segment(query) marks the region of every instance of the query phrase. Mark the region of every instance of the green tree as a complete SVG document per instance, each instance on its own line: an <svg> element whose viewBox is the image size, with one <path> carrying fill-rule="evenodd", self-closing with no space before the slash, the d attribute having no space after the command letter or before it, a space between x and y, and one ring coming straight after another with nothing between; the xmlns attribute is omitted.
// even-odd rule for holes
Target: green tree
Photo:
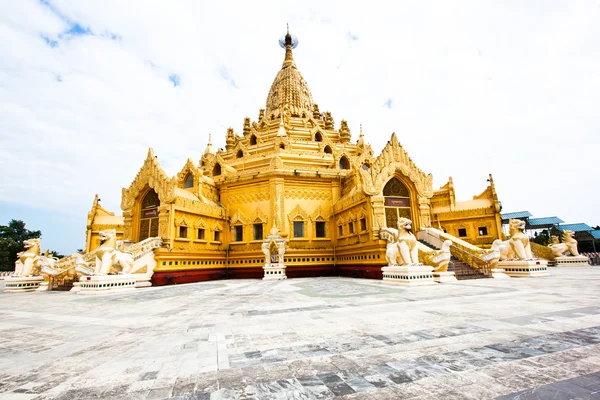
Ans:
<svg viewBox="0 0 600 400"><path fill-rule="evenodd" d="M549 230L544 230L539 233L535 232L534 236L531 240L536 243L542 245L547 246L550 241L550 235Z"/></svg>
<svg viewBox="0 0 600 400"><path fill-rule="evenodd" d="M25 240L41 237L41 231L33 231L26 229L24 221L12 219L7 226L0 225L0 271L13 271L15 266L15 262L17 258L17 253L21 252L25 249L22 242Z"/></svg>

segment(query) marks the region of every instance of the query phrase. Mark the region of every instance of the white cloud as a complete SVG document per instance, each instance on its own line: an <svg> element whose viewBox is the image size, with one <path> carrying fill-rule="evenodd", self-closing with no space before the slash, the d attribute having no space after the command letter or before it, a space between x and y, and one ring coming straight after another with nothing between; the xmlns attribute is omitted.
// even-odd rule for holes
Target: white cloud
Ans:
<svg viewBox="0 0 600 400"><path fill-rule="evenodd" d="M0 162L3 173L0 202L64 211L84 217L96 192L100 193L105 207L119 212L121 187L128 186L140 167L150 146L170 174L176 174L188 157L198 161L210 132L216 147L224 147L225 130L230 126L240 133L244 116L255 120L284 57L276 41L285 31L286 21L301 42L294 56L321 109L332 111L336 123L347 118L356 141L361 122L367 139L378 153L394 130L421 170L433 173L436 187L453 175L459 199L467 199L485 189L488 172L493 173L505 211L530 210L536 216L557 215L568 222L600 223L595 197L599 195L597 172L600 89L599 7L593 2L569 2L564 4L467 2L457 6L448 2L382 3L308 2L301 8L281 2L188 2L50 1L51 8L36 0L5 3L0 20ZM64 35L74 22L92 34ZM53 232L45 232L45 238L60 234L60 226ZM168 78L177 75L180 80L176 87ZM43 37L57 42L56 48L49 46Z"/></svg>

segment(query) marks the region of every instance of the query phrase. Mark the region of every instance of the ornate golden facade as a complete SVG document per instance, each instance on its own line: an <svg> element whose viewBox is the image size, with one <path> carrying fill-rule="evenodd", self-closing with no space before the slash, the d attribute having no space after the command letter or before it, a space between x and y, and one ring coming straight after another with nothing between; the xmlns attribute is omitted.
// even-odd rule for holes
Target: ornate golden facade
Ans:
<svg viewBox="0 0 600 400"><path fill-rule="evenodd" d="M456 202L452 180L438 190L432 189L432 175L425 173L415 165L394 134L382 152L376 157L361 131L357 141L352 144L350 127L343 119L337 126L330 112L321 112L293 59L291 36L285 36L285 59L268 93L265 109L260 110L256 121L245 118L241 133L227 129L225 150L214 151L210 139L206 151L198 163L190 159L176 176L170 177L163 171L151 148L142 167L130 186L122 190L123 217L117 217L100 207L96 199L88 220L87 253L97 247L97 231L115 227L124 240L136 242L152 236L162 236L164 247L154 251L157 262L153 283L162 284L229 277L262 277L264 260L261 244L274 226L286 241L285 262L288 276L345 275L380 278L382 266L386 265L386 242L379 237L380 228L394 226L399 218L411 218L415 231L422 227L435 226L476 245L488 245L498 238L501 231L498 200L491 177L489 188L469 202Z"/></svg>

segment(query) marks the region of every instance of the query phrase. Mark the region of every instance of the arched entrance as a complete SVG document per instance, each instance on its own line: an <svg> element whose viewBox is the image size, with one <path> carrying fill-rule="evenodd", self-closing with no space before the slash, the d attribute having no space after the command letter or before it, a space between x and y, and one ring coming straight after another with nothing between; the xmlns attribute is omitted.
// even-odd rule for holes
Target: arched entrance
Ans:
<svg viewBox="0 0 600 400"><path fill-rule="evenodd" d="M386 226L392 228L396 228L398 219L403 217L405 218L412 219L411 206L410 191L398 178L394 177L387 182L383 189L383 195L385 199L385 208Z"/></svg>
<svg viewBox="0 0 600 400"><path fill-rule="evenodd" d="M141 203L139 236L138 241L141 241L150 237L154 237L158 236L159 214L158 208L160 204L160 201L157 193L151 188L144 197Z"/></svg>

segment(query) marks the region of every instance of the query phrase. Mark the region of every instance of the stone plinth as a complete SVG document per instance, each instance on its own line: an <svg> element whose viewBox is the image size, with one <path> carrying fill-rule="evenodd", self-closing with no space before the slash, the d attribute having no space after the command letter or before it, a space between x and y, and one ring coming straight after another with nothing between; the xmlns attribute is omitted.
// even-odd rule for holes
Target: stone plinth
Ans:
<svg viewBox="0 0 600 400"><path fill-rule="evenodd" d="M48 291L50 290L50 286L48 281L44 281L43 283L42 281L36 291Z"/></svg>
<svg viewBox="0 0 600 400"><path fill-rule="evenodd" d="M547 260L512 260L508 261L501 261L498 263L498 267L502 268L509 277L537 277L548 276L547 264Z"/></svg>
<svg viewBox="0 0 600 400"><path fill-rule="evenodd" d="M85 276L81 278L80 282L78 294L99 294L136 288L137 281L141 277L135 274L124 274L122 275L107 275ZM146 278L143 275L141 278Z"/></svg>
<svg viewBox="0 0 600 400"><path fill-rule="evenodd" d="M44 281L43 276L35 276L23 277L11 276L5 278L5 292L21 292L36 291Z"/></svg>
<svg viewBox="0 0 600 400"><path fill-rule="evenodd" d="M81 289L81 282L76 282L78 281L74 282L73 281L73 286L70 291L75 293L80 291Z"/></svg>
<svg viewBox="0 0 600 400"><path fill-rule="evenodd" d="M263 267L264 273L263 280L276 280L287 279L286 272L285 273L286 267L284 264L268 264Z"/></svg>
<svg viewBox="0 0 600 400"><path fill-rule="evenodd" d="M434 270L433 274L433 278L434 282L443 283L451 282L455 282L458 280L457 279L454 272L446 272L448 271L442 272L435 272Z"/></svg>
<svg viewBox="0 0 600 400"><path fill-rule="evenodd" d="M589 266L588 257L584 256L562 256L560 257L555 257L556 265L558 267L577 266L575 267Z"/></svg>
<svg viewBox="0 0 600 400"><path fill-rule="evenodd" d="M433 267L420 264L409 264L411 265L399 266L387 266L382 268L384 282L395 283L413 286L433 284L435 283L433 277Z"/></svg>
<svg viewBox="0 0 600 400"><path fill-rule="evenodd" d="M510 276L506 274L505 270L502 268L494 268L491 270L492 274L492 278L499 279L503 279L510 278Z"/></svg>

